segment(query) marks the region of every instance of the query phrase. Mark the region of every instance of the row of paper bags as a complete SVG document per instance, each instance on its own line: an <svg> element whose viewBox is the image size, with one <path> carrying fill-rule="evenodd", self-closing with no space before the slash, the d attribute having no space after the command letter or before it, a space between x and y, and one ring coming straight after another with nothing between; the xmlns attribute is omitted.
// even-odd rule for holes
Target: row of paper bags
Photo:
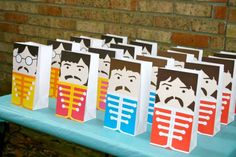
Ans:
<svg viewBox="0 0 236 157"><path fill-rule="evenodd" d="M105 112L104 127L126 134L134 136L146 132L148 122L152 125L151 136L150 138L151 144L184 152L190 152L197 144L197 132L205 135L212 136L219 132L221 123L226 125L234 120L235 105L236 66L236 54L229 52L223 52L215 53L214 56L203 57L203 50L183 47L174 47L167 51L158 51L158 45L154 42L139 40L135 40L127 44L128 40L127 37L108 34L104 34L100 39L83 36L77 37L71 37L71 41L58 39L53 41L48 41L48 45L44 45L32 42L18 42L14 43L13 58L12 89L12 103L33 110L40 109L48 107L48 96L56 98L56 115L77 121L84 122L96 118L96 108Z"/></svg>

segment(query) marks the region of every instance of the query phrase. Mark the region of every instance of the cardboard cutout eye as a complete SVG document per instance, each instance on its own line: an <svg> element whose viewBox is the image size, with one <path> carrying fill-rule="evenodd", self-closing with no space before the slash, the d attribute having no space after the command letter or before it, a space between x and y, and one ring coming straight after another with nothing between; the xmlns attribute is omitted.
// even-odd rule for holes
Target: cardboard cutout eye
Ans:
<svg viewBox="0 0 236 157"><path fill-rule="evenodd" d="M22 59L21 55L18 54L16 57L16 62L19 63L23 60Z"/></svg>
<svg viewBox="0 0 236 157"><path fill-rule="evenodd" d="M81 71L81 68L79 68L78 71Z"/></svg>
<svg viewBox="0 0 236 157"><path fill-rule="evenodd" d="M29 57L26 57L25 61L27 65L31 65L33 61L32 58L28 56Z"/></svg>
<svg viewBox="0 0 236 157"><path fill-rule="evenodd" d="M185 93L185 90L182 90L182 93Z"/></svg>
<svg viewBox="0 0 236 157"><path fill-rule="evenodd" d="M169 90L169 87L166 87L166 90Z"/></svg>
<svg viewBox="0 0 236 157"><path fill-rule="evenodd" d="M130 78L130 82L133 82L135 80L131 79Z"/></svg>
<svg viewBox="0 0 236 157"><path fill-rule="evenodd" d="M208 79L207 81L204 82L208 83Z"/></svg>
<svg viewBox="0 0 236 157"><path fill-rule="evenodd" d="M120 79L120 76L117 76L117 79Z"/></svg>
<svg viewBox="0 0 236 157"><path fill-rule="evenodd" d="M107 62L105 65L106 66L108 66Z"/></svg>

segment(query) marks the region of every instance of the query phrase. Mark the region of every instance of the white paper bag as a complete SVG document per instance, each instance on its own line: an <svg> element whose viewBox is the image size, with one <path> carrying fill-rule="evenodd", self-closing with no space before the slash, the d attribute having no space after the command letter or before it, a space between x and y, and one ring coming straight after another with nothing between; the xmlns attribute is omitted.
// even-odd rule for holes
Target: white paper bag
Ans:
<svg viewBox="0 0 236 157"><path fill-rule="evenodd" d="M19 106L32 110L40 109L48 107L49 84L50 80L51 59L52 57L52 46L48 46L32 42L14 42L13 58L13 62L12 85L12 103Z"/></svg>
<svg viewBox="0 0 236 157"><path fill-rule="evenodd" d="M196 147L197 143L197 136L198 118L200 98L200 88L202 77L201 72L193 70L183 69L164 69L160 68L158 72L157 95L157 103L155 104L153 121L151 135L151 144L170 149L182 152L188 153Z"/></svg>
<svg viewBox="0 0 236 157"><path fill-rule="evenodd" d="M147 115L148 99L150 83L152 71L152 63L148 62L139 61L123 59L124 60L116 59L112 59L111 61L109 82L107 95L106 102L106 107L104 121L104 127L126 134L134 136L145 132L147 128Z"/></svg>
<svg viewBox="0 0 236 157"><path fill-rule="evenodd" d="M56 115L66 118L74 120L80 122L84 122L94 118L96 118L96 109L97 87L98 70L99 60L99 56L96 54L74 52L62 51L61 63L60 72L60 76L58 84L58 93L56 109Z"/></svg>

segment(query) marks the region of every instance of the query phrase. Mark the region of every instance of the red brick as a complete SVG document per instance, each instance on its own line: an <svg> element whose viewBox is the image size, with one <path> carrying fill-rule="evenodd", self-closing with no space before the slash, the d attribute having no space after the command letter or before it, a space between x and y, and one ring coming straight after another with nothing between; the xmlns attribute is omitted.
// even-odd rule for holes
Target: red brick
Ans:
<svg viewBox="0 0 236 157"><path fill-rule="evenodd" d="M55 6L41 5L38 7L38 12L41 14L45 15L58 16L62 15L62 11L61 7Z"/></svg>
<svg viewBox="0 0 236 157"><path fill-rule="evenodd" d="M26 23L28 19L28 16L24 14L12 12L10 13L5 13L5 16L4 17L6 21L10 21L18 23Z"/></svg>
<svg viewBox="0 0 236 157"><path fill-rule="evenodd" d="M172 42L173 43L177 45L190 46L203 48L207 48L209 45L209 41L210 37L205 35L190 34L184 33L177 33L175 32L173 33L171 38Z"/></svg>
<svg viewBox="0 0 236 157"><path fill-rule="evenodd" d="M230 9L229 17L229 21L232 22L236 22L236 8L232 9Z"/></svg>
<svg viewBox="0 0 236 157"><path fill-rule="evenodd" d="M218 34L224 34L225 32L225 23L219 23L218 26Z"/></svg>
<svg viewBox="0 0 236 157"><path fill-rule="evenodd" d="M226 6L215 6L214 9L214 18L221 19L225 19L226 17L226 10L227 10Z"/></svg>
<svg viewBox="0 0 236 157"><path fill-rule="evenodd" d="M137 0L121 0L123 1L117 0L110 0L110 7L114 9L118 9L131 10L137 10L137 6L138 4Z"/></svg>
<svg viewBox="0 0 236 157"><path fill-rule="evenodd" d="M5 23L0 23L0 30L6 32L19 33L19 26L15 24Z"/></svg>

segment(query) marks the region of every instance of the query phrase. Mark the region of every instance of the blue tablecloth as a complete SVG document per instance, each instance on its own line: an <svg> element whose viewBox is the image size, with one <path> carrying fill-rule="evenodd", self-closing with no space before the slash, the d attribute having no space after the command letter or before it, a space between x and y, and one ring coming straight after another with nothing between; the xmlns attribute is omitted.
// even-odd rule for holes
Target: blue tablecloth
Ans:
<svg viewBox="0 0 236 157"><path fill-rule="evenodd" d="M49 134L66 140L75 143L82 145L111 154L118 156L138 156L143 157L147 156L162 157L186 157L184 156L193 157L236 157L236 121L227 126L222 126L222 131L218 133L215 137L209 137L201 135L198 135L198 145L190 154L186 154L173 151L158 147L153 146L149 144L150 130L150 125L147 132L139 136L133 137L116 132L110 130L103 127L103 119L104 115L103 112L98 111L97 115L97 119L92 120L87 122L83 124L55 116L55 100L51 99L49 108L35 111L30 111L16 106L11 104L10 99L10 95L0 97L0 118L11 122Z"/></svg>

